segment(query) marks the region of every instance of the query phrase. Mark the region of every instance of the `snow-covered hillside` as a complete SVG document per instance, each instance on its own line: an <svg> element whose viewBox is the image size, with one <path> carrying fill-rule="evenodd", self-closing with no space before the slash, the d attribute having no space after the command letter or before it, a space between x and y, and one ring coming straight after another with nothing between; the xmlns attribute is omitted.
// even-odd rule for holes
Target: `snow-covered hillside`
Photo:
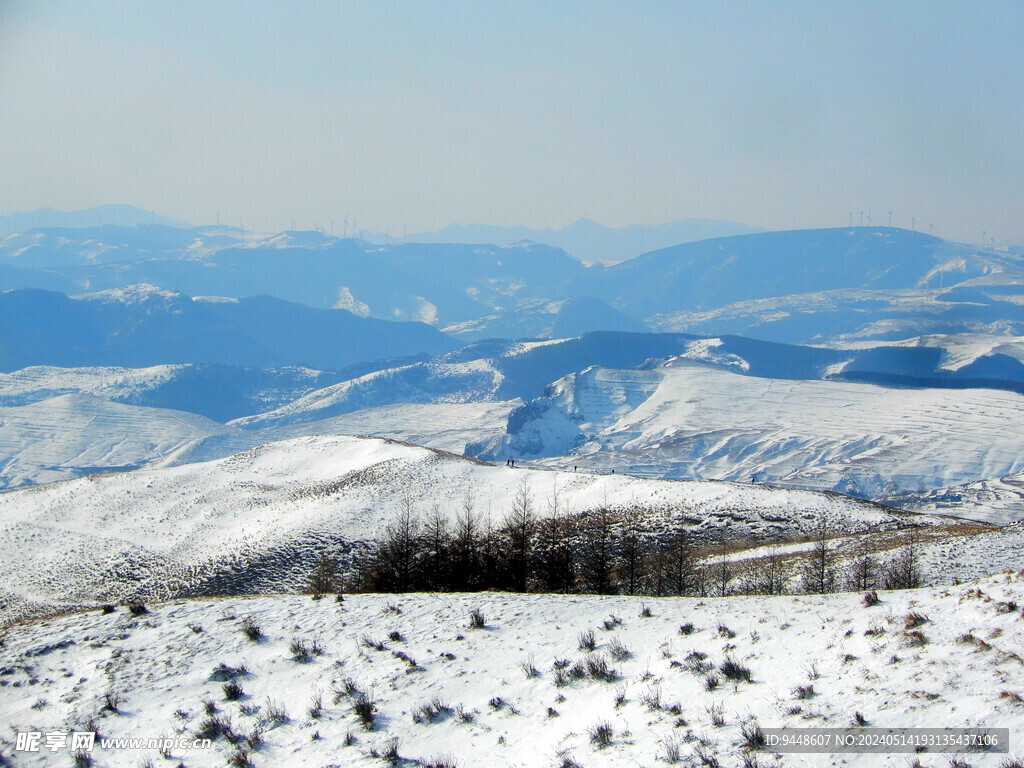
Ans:
<svg viewBox="0 0 1024 768"><path fill-rule="evenodd" d="M221 458L266 443L308 435L362 435L395 439L460 454L491 449L500 442L509 413L522 401L455 403L394 403L310 421L299 418L293 423L283 419L271 426L221 424L188 411L127 405L87 394L74 392L13 407L0 407L0 490L63 480L90 474L193 463ZM29 398L43 394L37 389L24 393ZM110 387L119 394L123 391L116 381ZM108 382L103 379L95 387L102 390Z"/></svg>
<svg viewBox="0 0 1024 768"><path fill-rule="evenodd" d="M917 511L959 515L975 518L986 515L1007 519L1024 520L1024 472L980 480L950 487L937 489L922 493L892 495L888 500L904 509Z"/></svg>
<svg viewBox="0 0 1024 768"><path fill-rule="evenodd" d="M321 420L358 410L399 403L462 403L492 400L504 377L488 360L479 359L457 363L432 361L378 371L312 392L268 412L234 420L234 425L248 429L265 428Z"/></svg>
<svg viewBox="0 0 1024 768"><path fill-rule="evenodd" d="M564 378L551 387L550 396L532 401L511 414L503 445L485 455L545 459L553 466L575 465L663 477L746 480L831 489L872 497L896 491L939 488L978 478L1001 476L1024 470L1024 397L994 390L896 389L840 382L774 380L743 376L681 358L650 370L618 370L594 368ZM1008 520L996 511L978 510L982 518L994 522Z"/></svg>
<svg viewBox="0 0 1024 768"><path fill-rule="evenodd" d="M528 338L555 339L569 337L595 331L643 332L650 330L645 324L617 311L600 299L575 297L526 303L520 306L473 320L447 326L442 331L459 338L472 339L505 338L511 339Z"/></svg>
<svg viewBox="0 0 1024 768"><path fill-rule="evenodd" d="M182 372L188 366L176 365L166 365L146 368L91 367L77 368L66 368L50 366L31 366L10 373L0 372L0 406L18 406L72 393L84 393L111 400L134 397L140 393L160 386Z"/></svg>
<svg viewBox="0 0 1024 768"><path fill-rule="evenodd" d="M63 395L17 407L0 407L0 489L27 484L52 482L91 473L133 469L178 450L183 446L211 439L220 440L222 455L249 447L254 439L242 431L187 412L124 405L86 394Z"/></svg>
<svg viewBox="0 0 1024 768"><path fill-rule="evenodd" d="M168 759L199 768L232 764L294 768L309 766L381 766L390 752L394 765L550 768L561 766L751 765L885 767L966 765L995 768L1021 749L1018 737L1024 727L1024 669L1019 652L1024 640L1024 580L1013 572L957 587L880 593L877 605L865 605L859 594L796 597L660 598L487 594L352 595L342 602L287 596L150 603L145 613L91 611L11 627L0 646L0 718L11 727L0 734L0 753L14 768L73 764L70 750L16 751L15 732L94 731L105 737L213 739L208 749L147 747L93 748L97 766L161 765ZM915 754L775 754L756 745L757 728L788 727L984 727L1009 729L1011 754L967 753L958 764L938 750ZM470 611L479 611L484 627L471 628Z"/></svg>
<svg viewBox="0 0 1024 768"><path fill-rule="evenodd" d="M894 341L870 341L850 342L844 345L844 349L859 349L885 347L913 347L939 350L941 355L937 370L954 372L976 364L982 360L997 356L1024 363L1024 337L997 334L967 333L957 334L929 335Z"/></svg>
<svg viewBox="0 0 1024 768"><path fill-rule="evenodd" d="M775 420L755 428L805 433L809 413L842 427L840 436L830 422L821 440L845 440L833 450L807 450L791 442L769 460L764 454L776 446L720 460L721 440L688 444L684 468L671 450L635 464L639 471L656 475L662 455L668 463L663 469L682 477L721 477L745 480L756 474L770 481L790 481L776 464L786 467L787 451L800 451L797 482L873 496L903 490L929 490L946 484L993 478L987 472L1005 473L1010 465L1000 460L966 463L959 474L936 476L929 466L924 482L888 478L886 467L871 465L890 454L859 456L851 469L842 452L856 449L846 437L859 441L887 423L877 412L861 422L851 403L896 409L913 408L918 401L963 402L956 414L975 403L1007 397L979 389L952 390L987 383L1015 392L1024 382L1017 337L927 337L852 349L829 349L775 344L737 337L698 338L672 334L594 333L575 338L529 342L485 341L427 360L378 360L328 372L299 367L267 369L188 364L137 369L32 367L0 376L0 407L36 404L28 410L1 411L0 461L20 468L3 481L9 486L112 468L135 467L166 456L176 463L214 459L259 443L309 434L344 433L396 437L432 447L505 459L543 453L571 452L581 441L578 409L560 431L548 426L546 438L529 437L537 410L552 407L542 399L516 414L504 446L499 445L504 413L517 398L536 399L550 382L595 364L617 369L638 366L643 370L617 374L633 383L648 382L627 398L633 408L660 386L663 375L649 370L671 355L761 380L735 382L723 374L689 382L682 402L665 401L658 423L690 410L694 401L720 410L713 428L733 429L736 420L720 411L758 405L742 424L746 436L761 416ZM201 435L157 434L143 445L107 429L121 420L145 421L149 413L174 425L179 419L209 427ZM820 380L828 378L891 385L929 385L943 389L895 390L878 400L879 389L812 384L764 383L771 378ZM44 405L46 399L74 393L159 409L131 414L84 398L81 413L65 419L70 401ZM915 419L936 421L915 433L946 432L949 414L944 407L901 416L900 430ZM32 458L26 461L17 426L27 421L48 425L47 441L31 443ZM65 446L86 441L102 446L120 443L116 462L68 452ZM786 388L785 407L770 414L762 409L760 390L766 386ZM600 395L587 408L586 419L608 431ZM227 428L173 412L187 411L228 423ZM971 423L992 425L983 408L967 417ZM621 452L599 460L623 468ZM92 413L106 409L121 414L93 420ZM621 449L618 435L599 444ZM614 405L617 420L623 416L625 400ZM649 426L640 426L640 439L650 440ZM887 433L879 444L905 439ZM589 456L583 461L594 467L598 457ZM825 415L841 407L836 421ZM586 382L594 373L568 380Z"/></svg>
<svg viewBox="0 0 1024 768"><path fill-rule="evenodd" d="M841 289L807 293L797 293L743 300L719 307L704 307L670 311L644 318L648 325L658 331L707 335L730 334L790 344L829 344L847 346L866 340L874 344L920 336L964 334L1024 335L1024 313L1021 309L1021 297L1024 293L1024 275L996 272L992 278L994 285L949 289L936 286L899 289Z"/></svg>
<svg viewBox="0 0 1024 768"><path fill-rule="evenodd" d="M525 479L540 514L557 494L562 513L583 512L601 507L642 509L649 520L677 521L684 514L698 535L719 540L786 538L812 533L823 516L834 530L889 529L906 523L884 507L833 494L726 483L685 483L609 475L511 469L422 448L377 439L342 437L308 437L261 446L212 462L83 478L0 494L0 555L5 565L0 617L34 613L57 606L209 592L293 589L304 585L318 550L327 545L344 557L360 543L374 538L408 499L424 513L437 505L451 520L471 496L478 512L500 523Z"/></svg>

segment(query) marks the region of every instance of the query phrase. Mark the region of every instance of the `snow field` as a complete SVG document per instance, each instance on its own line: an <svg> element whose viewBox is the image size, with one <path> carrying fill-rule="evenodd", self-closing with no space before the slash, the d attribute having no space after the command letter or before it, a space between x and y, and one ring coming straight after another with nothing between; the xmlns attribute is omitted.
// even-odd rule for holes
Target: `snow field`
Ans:
<svg viewBox="0 0 1024 768"><path fill-rule="evenodd" d="M730 767L743 764L743 726L850 726L859 714L870 726L933 727L985 726L1010 728L1013 750L1024 722L1024 663L1018 653L1024 639L1024 582L1018 574L1003 574L954 588L880 593L878 605L866 606L858 594L803 597L663 598L487 594L351 595L339 604L331 597L274 596L152 603L147 614L87 612L12 626L0 651L0 719L9 724L0 747L14 766L51 765L52 757L12 751L12 730L84 727L91 719L105 737L193 735L209 725L208 700L233 734L263 734L256 748L218 736L212 748L173 755L189 766L220 766L240 748L258 766L376 766L394 738L404 765L425 765L447 755L459 766L610 766L661 766L678 750L680 765L696 765L699 751ZM786 755L756 754L759 766L907 766L914 755ZM125 750L96 754L100 765L164 764L159 754ZM359 690L373 704L373 727L367 731L354 709ZM236 701L227 700L223 665L247 670L233 677L243 690ZM1005 755L967 755L971 766L998 766ZM740 679L730 681L720 667L728 658L740 665ZM925 766L948 766L949 757L919 755ZM102 710L108 691L119 698L118 712ZM248 618L262 634L255 642L242 629ZM474 609L484 616L484 628L470 628ZM309 709L319 694L323 708L315 718ZM601 744L601 724L609 727L608 744ZM288 719L272 719L274 709L284 710ZM591 632L594 650L582 648Z"/></svg>

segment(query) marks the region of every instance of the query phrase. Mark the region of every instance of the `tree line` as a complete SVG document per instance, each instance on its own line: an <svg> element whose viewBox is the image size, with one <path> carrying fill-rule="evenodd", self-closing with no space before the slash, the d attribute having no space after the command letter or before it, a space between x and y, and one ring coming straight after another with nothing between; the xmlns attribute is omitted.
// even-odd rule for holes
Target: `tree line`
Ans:
<svg viewBox="0 0 1024 768"><path fill-rule="evenodd" d="M348 590L397 593L423 591L488 591L649 595L653 596L806 593L914 587L921 583L917 534L912 529L895 557L884 560L865 548L842 558L823 517L808 549L795 555L771 548L762 557L746 558L738 565L725 556L708 557L708 548L698 540L686 519L655 532L644 526L640 510L610 510L607 505L571 516L559 509L557 493L543 516L538 512L528 485L523 483L515 494L511 506L498 521L477 509L473 495L464 497L453 521L438 505L421 514L411 497L403 499L399 511L367 553L355 563L355 576L348 583ZM310 580L310 592L326 592L337 580L335 566L322 558Z"/></svg>

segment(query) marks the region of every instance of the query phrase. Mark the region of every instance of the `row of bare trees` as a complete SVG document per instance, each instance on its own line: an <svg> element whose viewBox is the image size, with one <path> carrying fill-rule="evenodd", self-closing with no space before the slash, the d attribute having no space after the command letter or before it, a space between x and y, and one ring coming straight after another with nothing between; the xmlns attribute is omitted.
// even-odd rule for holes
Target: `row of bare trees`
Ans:
<svg viewBox="0 0 1024 768"><path fill-rule="evenodd" d="M528 484L520 485L507 512L497 521L487 512L479 512L471 494L464 497L454 520L437 505L421 515L410 497L403 500L400 510L360 564L354 589L385 592L502 590L520 592L669 595L780 594L784 592L824 593L842 590L915 587L921 582L915 534L894 558L884 561L866 549L840 557L826 522L822 519L809 552L784 555L776 550L758 558L747 558L737 565L727 557L697 559L707 555L707 548L699 548L686 521L655 532L643 526L637 511L611 511L607 505L581 514L563 514L556 497L548 502L547 514L539 515Z"/></svg>

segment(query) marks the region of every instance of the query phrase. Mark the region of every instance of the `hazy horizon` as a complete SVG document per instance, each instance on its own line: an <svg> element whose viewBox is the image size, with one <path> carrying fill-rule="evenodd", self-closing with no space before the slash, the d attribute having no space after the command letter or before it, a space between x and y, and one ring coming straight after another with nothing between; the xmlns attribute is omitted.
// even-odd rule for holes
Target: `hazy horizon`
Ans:
<svg viewBox="0 0 1024 768"><path fill-rule="evenodd" d="M192 223L224 223L265 232L331 226L382 232L435 232L454 223L561 229L585 217L609 227L662 224L682 219L718 219L773 230L866 224L909 228L975 244L985 234L999 243L1024 241L1024 156L1019 147L1019 127L1024 121L1024 11L1018 3L755 3L500 5L464 3L310 3L298 8L270 3L9 2L0 5L0 142L18 149L0 159L0 210L77 210L121 201Z"/></svg>

